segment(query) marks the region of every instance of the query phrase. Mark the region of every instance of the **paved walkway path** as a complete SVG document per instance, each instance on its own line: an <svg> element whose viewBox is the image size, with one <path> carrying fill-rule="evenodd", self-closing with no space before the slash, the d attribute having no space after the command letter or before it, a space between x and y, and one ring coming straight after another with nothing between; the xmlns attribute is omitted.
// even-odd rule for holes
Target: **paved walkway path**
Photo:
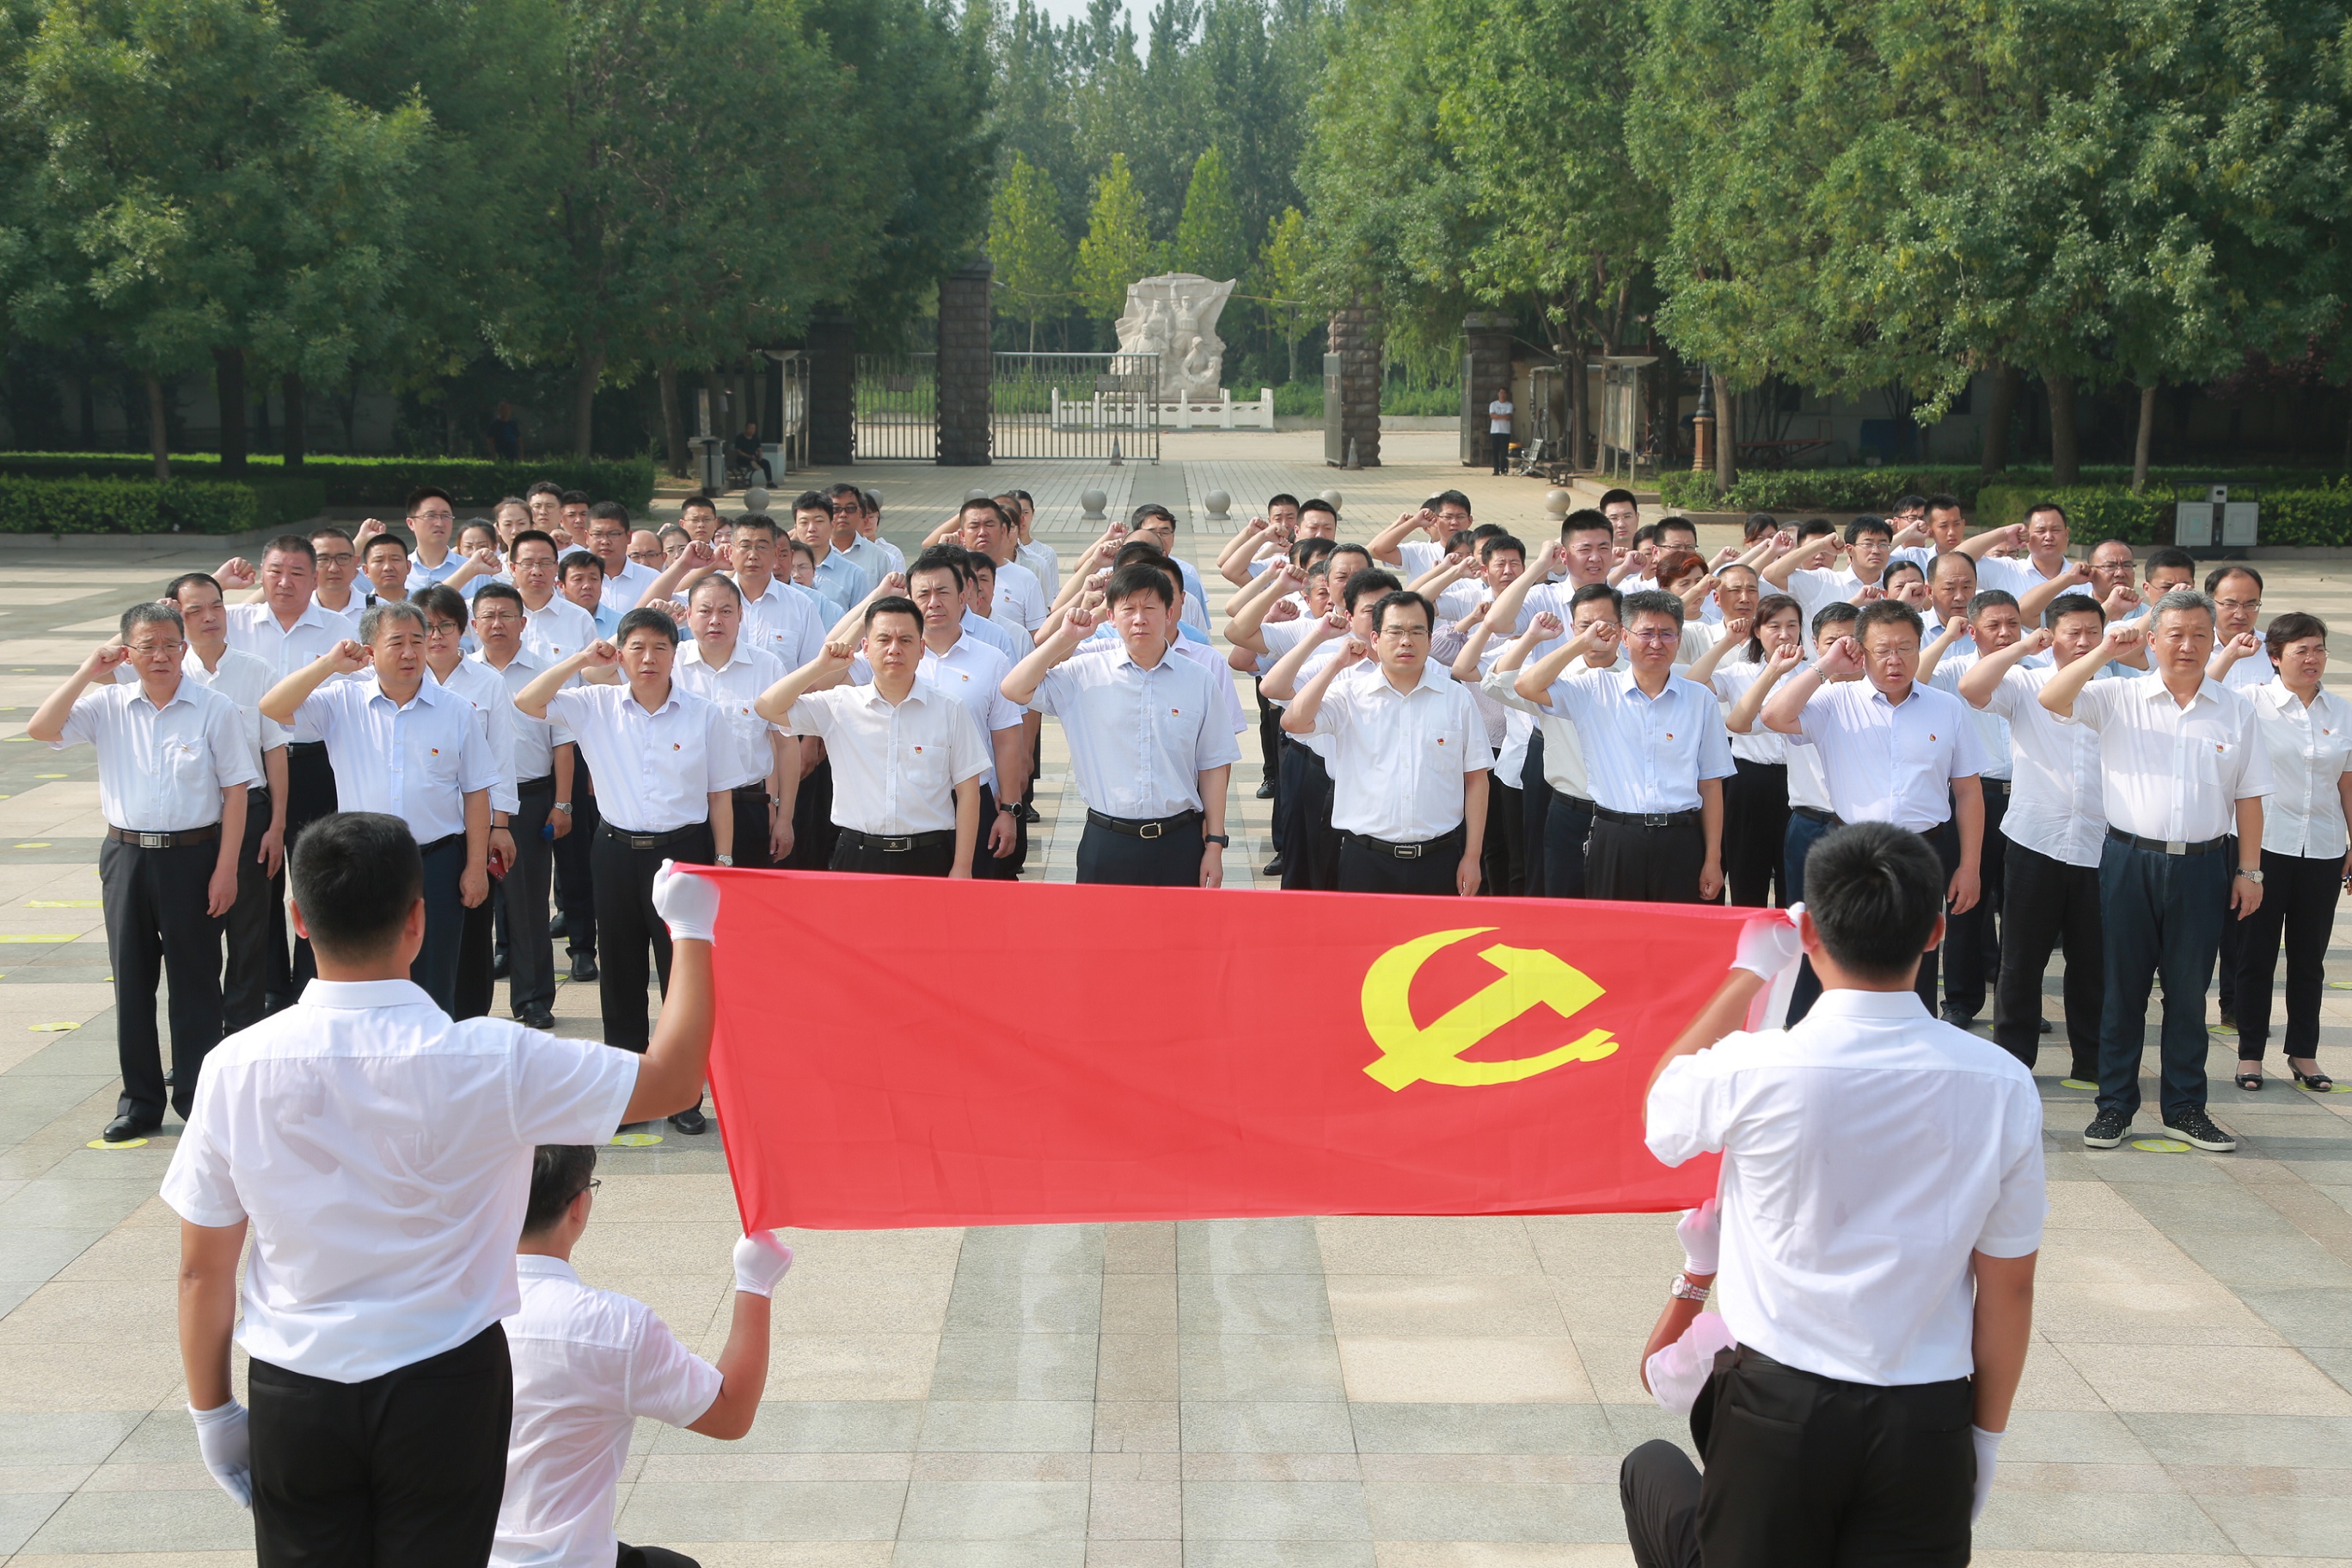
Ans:
<svg viewBox="0 0 2352 1568"><path fill-rule="evenodd" d="M1629 1563L1613 1487L1617 1458L1648 1436L1679 1436L1639 1392L1634 1359L1679 1257L1667 1217L1451 1219L1345 1218L794 1235L801 1261L777 1297L775 1371L753 1435L730 1446L651 1426L642 1431L622 1508L623 1536L685 1548L707 1563L830 1568L1612 1568ZM2080 1149L2088 1097L2045 1074L2053 1206L2032 1356L1978 1561L2008 1568L2352 1563L2352 1100L2229 1087L2229 1042L2216 1040L2214 1112L2244 1140L2235 1157ZM22 720L131 600L222 552L196 540L0 547L0 1560L22 1564L249 1563L249 1526L197 1464L173 1340L175 1220L153 1196L173 1139L118 1152L86 1147L112 1111L114 1022L97 899L94 760L24 742ZM1206 565L1205 496L1223 487L1243 517L1275 488L1341 491L1351 538L1448 484L1469 490L1485 516L1540 537L1542 486L1454 467L1444 439L1392 438L1389 468L1346 475L1323 468L1311 438L1171 436L1163 464L976 470L864 465L905 543L975 485L1025 483L1045 504L1049 538L1079 540L1078 492L1150 484L1190 525L1180 548ZM709 1352L723 1338L733 1214L718 1139L671 1137L654 1148L613 1150L580 1263L589 1280L641 1296ZM2272 572L2268 601L2352 622L2352 591L2334 567L2300 563ZM1045 876L1069 877L1076 817L1055 726L1047 726ZM1254 748L1237 770L1236 878L1266 856ZM564 1033L593 1034L593 988L564 985L557 1005ZM2322 1055L2343 1068L2352 1009L2331 997ZM1021 971L1049 998L1053 955L1038 954Z"/></svg>

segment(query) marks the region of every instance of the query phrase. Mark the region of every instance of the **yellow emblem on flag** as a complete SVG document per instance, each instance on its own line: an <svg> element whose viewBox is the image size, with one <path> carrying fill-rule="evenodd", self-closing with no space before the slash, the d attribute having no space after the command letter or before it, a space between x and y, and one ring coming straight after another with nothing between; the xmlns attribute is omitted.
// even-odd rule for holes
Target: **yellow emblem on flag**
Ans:
<svg viewBox="0 0 2352 1568"><path fill-rule="evenodd" d="M1536 1007L1547 1006L1566 1019L1605 994L1603 987L1547 950L1494 945L1478 955L1501 973L1500 977L1424 1027L1414 1022L1409 998L1412 983L1423 966L1444 947L1496 928L1477 927L1435 932L1393 947L1373 961L1364 977L1360 1003L1366 1029L1383 1054L1364 1071L1394 1092L1419 1081L1463 1087L1516 1082L1571 1061L1599 1061L1615 1052L1619 1045L1605 1030L1591 1030L1564 1046L1537 1056L1500 1061L1463 1061L1462 1053Z"/></svg>

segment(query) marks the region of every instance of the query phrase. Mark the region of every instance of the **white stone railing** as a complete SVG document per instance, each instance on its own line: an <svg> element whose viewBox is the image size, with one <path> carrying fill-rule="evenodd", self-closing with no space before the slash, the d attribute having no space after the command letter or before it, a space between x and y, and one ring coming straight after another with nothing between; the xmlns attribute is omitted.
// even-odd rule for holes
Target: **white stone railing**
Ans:
<svg viewBox="0 0 2352 1568"><path fill-rule="evenodd" d="M1275 398L1271 388L1263 388L1255 400L1234 401L1230 390L1221 388L1218 401L1196 401L1184 396L1171 402L1140 402L1118 395L1066 399L1057 386L1051 391L1051 423L1055 428L1086 429L1156 427L1163 430L1215 429L1275 429Z"/></svg>

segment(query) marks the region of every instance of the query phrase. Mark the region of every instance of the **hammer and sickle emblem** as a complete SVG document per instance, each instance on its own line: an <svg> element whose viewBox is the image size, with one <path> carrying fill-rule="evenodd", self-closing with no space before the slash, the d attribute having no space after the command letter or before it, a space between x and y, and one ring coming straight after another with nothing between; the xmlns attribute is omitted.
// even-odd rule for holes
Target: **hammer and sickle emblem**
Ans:
<svg viewBox="0 0 2352 1568"><path fill-rule="evenodd" d="M1499 1061L1463 1061L1460 1054L1537 1006L1547 1005L1563 1018L1571 1017L1603 994L1603 988L1547 950L1494 945L1479 953L1501 976L1425 1027L1415 1024L1408 999L1411 983L1426 960L1446 946L1496 928L1479 927L1435 932L1392 948L1374 961L1365 975L1360 1001L1366 1029L1383 1054L1364 1071L1393 1092L1418 1082L1468 1087L1517 1082L1573 1061L1595 1061L1614 1053L1619 1046L1606 1030L1593 1030L1558 1049L1532 1057Z"/></svg>

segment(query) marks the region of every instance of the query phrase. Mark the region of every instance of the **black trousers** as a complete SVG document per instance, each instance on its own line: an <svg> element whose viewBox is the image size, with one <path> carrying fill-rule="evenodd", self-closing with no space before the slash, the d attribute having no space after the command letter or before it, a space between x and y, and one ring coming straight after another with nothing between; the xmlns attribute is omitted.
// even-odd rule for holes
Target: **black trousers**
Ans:
<svg viewBox="0 0 2352 1568"><path fill-rule="evenodd" d="M1841 1382L1787 1367L1743 1349L1710 1380L1700 1399L1713 1405L1702 1449L1706 1468L1702 1479L1678 1448L1656 1439L1634 1450L1621 1467L1621 1494L1635 1562L1646 1568L1960 1568L1970 1557L1969 1508L1976 1470L1969 1430L1974 1394L1969 1379L1888 1387Z"/></svg>
<svg viewBox="0 0 2352 1568"><path fill-rule="evenodd" d="M266 789L248 788L245 835L239 856L237 898L225 922L226 952L221 982L223 1037L235 1033L260 1020L269 1011L270 936L275 882L259 862L260 843L268 828L273 803ZM282 904L277 909L277 920L284 921Z"/></svg>
<svg viewBox="0 0 2352 1568"><path fill-rule="evenodd" d="M1921 834L1936 851L1943 865L1947 883L1958 866L1958 834L1955 822L1948 819ZM1939 949L1931 948L1923 956L1915 988L1922 1002L1931 1015L1938 1011L1937 999ZM1948 916L1946 941L1950 941Z"/></svg>
<svg viewBox="0 0 2352 1568"><path fill-rule="evenodd" d="M1832 826L1792 808L1788 821L1784 846L1784 899L1789 905L1803 900L1804 867L1812 845L1832 830ZM1803 1019L1823 989L1809 958L1801 960L1787 1014L1787 1022L1792 1025Z"/></svg>
<svg viewBox="0 0 2352 1568"><path fill-rule="evenodd" d="M1784 845L1790 814L1786 765L1735 758L1735 775L1724 780L1723 864L1731 904L1748 907L1786 906L1795 901L1786 891Z"/></svg>
<svg viewBox="0 0 2352 1568"><path fill-rule="evenodd" d="M1573 893L1551 893L1549 883L1552 862L1546 819L1558 798L1543 773L1544 737L1539 727L1529 734L1526 758L1519 778L1523 842L1528 849L1522 891L1526 896L1578 896ZM1577 854L1580 866L1581 835Z"/></svg>
<svg viewBox="0 0 2352 1568"><path fill-rule="evenodd" d="M1518 788L1490 780L1489 802L1486 818L1481 856L1484 894L1499 896L1521 896L1525 884L1524 809Z"/></svg>
<svg viewBox="0 0 2352 1568"><path fill-rule="evenodd" d="M1700 903L1698 881L1705 861L1704 828L1696 819L1656 828L1608 821L1596 815L1591 821L1584 867L1584 896L1594 899L1671 903Z"/></svg>
<svg viewBox="0 0 2352 1568"><path fill-rule="evenodd" d="M249 1411L256 1543L260 1568L454 1568L488 1563L503 1491L512 1401L511 1366L502 1325L494 1323L473 1339L450 1351L356 1384L335 1383L255 1360L249 1365Z"/></svg>
<svg viewBox="0 0 2352 1568"><path fill-rule="evenodd" d="M1508 432L1501 433L1490 433L1488 439L1492 466L1491 473L1497 476L1505 474L1507 468L1510 436Z"/></svg>
<svg viewBox="0 0 2352 1568"><path fill-rule="evenodd" d="M902 851L887 851L869 843L856 843L845 831L837 836L828 870L838 872L946 878L953 868L954 846L951 834L946 842L923 845Z"/></svg>
<svg viewBox="0 0 2352 1568"><path fill-rule="evenodd" d="M496 912L499 903L500 879L493 876L488 894L478 905L463 910L454 994L457 1002L451 1017L459 1019L487 1017L494 998L493 952Z"/></svg>
<svg viewBox="0 0 2352 1568"><path fill-rule="evenodd" d="M772 866L768 795L764 782L731 792L732 836L731 858L736 868L768 869Z"/></svg>
<svg viewBox="0 0 2352 1568"><path fill-rule="evenodd" d="M2242 922L2224 916L2240 926L2240 948L2235 994L2239 1059L2256 1061L2263 1057L2270 1031L2275 969L2283 938L2286 959L2284 1055L2295 1059L2314 1058L2318 1041L2325 960L2335 910L2342 890L2343 856L2307 858L2264 852L2261 852L2264 878L2261 905Z"/></svg>
<svg viewBox="0 0 2352 1568"><path fill-rule="evenodd" d="M1343 834L1337 890L1345 892L1457 896L1456 875L1466 842L1465 829L1459 825L1451 832L1425 842L1421 855L1405 859L1378 848L1355 834Z"/></svg>
<svg viewBox="0 0 2352 1568"><path fill-rule="evenodd" d="M646 993L650 969L666 996L673 952L666 925L652 906L653 882L664 860L708 865L715 859L714 842L707 821L657 848L637 851L610 822L600 826L592 849L596 906L600 1004L604 1043L642 1053L649 1045L650 1027Z"/></svg>
<svg viewBox="0 0 2352 1568"><path fill-rule="evenodd" d="M994 790L985 783L981 789L979 824L973 859L973 875L976 880L1017 880L1026 855L1027 824L1018 812L1000 813ZM1013 825L1016 841L1013 852L1001 860L992 854L989 847L989 837L1000 815Z"/></svg>
<svg viewBox="0 0 2352 1568"><path fill-rule="evenodd" d="M1087 823L1077 849L1076 879L1077 883L1141 886L1197 887L1204 849L1200 818L1190 822L1171 829L1157 839L1147 840L1101 826L1091 821Z"/></svg>
<svg viewBox="0 0 2352 1568"><path fill-rule="evenodd" d="M1260 681L1253 680L1258 712L1258 735L1264 779L1274 786L1271 810L1271 833L1276 856L1285 853L1287 828L1282 810L1282 762L1286 738L1280 727L1281 708L1265 696Z"/></svg>
<svg viewBox="0 0 2352 1568"><path fill-rule="evenodd" d="M1285 747L1280 803L1290 820L1283 851L1283 889L1333 891L1338 885L1339 842L1338 831L1331 826L1332 784L1324 760L1309 747L1293 738Z"/></svg>
<svg viewBox="0 0 2352 1568"><path fill-rule="evenodd" d="M1541 896L1567 899L1589 897L1587 855L1593 822L1591 802L1559 793L1546 784L1540 786L1550 799L1542 817L1545 836L1541 880Z"/></svg>
<svg viewBox="0 0 2352 1568"><path fill-rule="evenodd" d="M800 781L794 810L794 847L783 864L793 870L829 870L836 832L832 812L834 788L829 756Z"/></svg>
<svg viewBox="0 0 2352 1568"><path fill-rule="evenodd" d="M2063 1009L2071 1057L2070 1077L2095 1082L2098 1076L2100 1017L2104 1003L2104 965L2097 867L2070 865L2017 842L2005 845L2001 957L1996 991L1993 1031L1995 1041L2031 1068L2036 1064L2043 1009L2042 982L2053 947L2064 956Z"/></svg>
<svg viewBox="0 0 2352 1568"><path fill-rule="evenodd" d="M2131 846L2108 836L2104 844L2100 877L2105 988L2101 1030L2099 1109L2135 1113L2140 1105L2139 1071L2144 1053L2146 1009L2151 983L2160 975L2164 986L2160 1044L2162 1111L2168 1118L2179 1110L2205 1107L2207 1097L2206 993L2211 982L2223 928L2237 919L2226 904L2236 864L2234 838L2202 854L2175 856Z"/></svg>
<svg viewBox="0 0 2352 1568"><path fill-rule="evenodd" d="M303 828L338 810L338 791L323 741L288 745L288 810L284 846L289 865ZM274 879L270 932L270 970L268 1010L274 1012L292 1004L308 980L315 976L315 965L307 938L294 937L290 965L286 954L289 929L285 912L285 871Z"/></svg>
<svg viewBox="0 0 2352 1568"><path fill-rule="evenodd" d="M462 832L422 847L425 925L423 944L412 966L411 977L446 1012L457 1018L457 975L467 912L462 904L460 884L466 859L466 841Z"/></svg>
<svg viewBox="0 0 2352 1568"><path fill-rule="evenodd" d="M2244 925L2228 906L2230 889L2225 885L2221 900L2222 911L2217 967L2219 1011L2223 1018L2234 1024L2237 1009L2236 982L2242 957ZM2233 870L2237 864L2238 841L2232 834L2228 846L2229 864Z"/></svg>
<svg viewBox="0 0 2352 1568"><path fill-rule="evenodd" d="M572 824L567 835L552 843L552 866L557 904L565 918L567 948L570 953L597 955L597 917L594 893L593 847L602 821L585 759L575 756L572 797Z"/></svg>
<svg viewBox="0 0 2352 1568"><path fill-rule="evenodd" d="M699 1568L698 1561L667 1549L647 1546L634 1546L621 1542L618 1549L616 1568Z"/></svg>
<svg viewBox="0 0 2352 1568"><path fill-rule="evenodd" d="M493 893L503 907L508 935L509 1009L518 1016L526 1006L551 1006L555 994L552 951L549 930L550 880L556 845L545 836L554 798L552 780L523 781L517 809L510 816L510 831L516 844L516 862Z"/></svg>
<svg viewBox="0 0 2352 1568"><path fill-rule="evenodd" d="M101 840L100 858L103 920L107 933L117 1019L118 1053L123 1085L116 1111L144 1124L160 1125L167 1102L156 1014L157 989L168 975L174 1082L169 1093L172 1108L186 1118L205 1056L222 1037L221 954L223 922L207 915L207 885L218 859L218 841L147 850L110 838Z"/></svg>
<svg viewBox="0 0 2352 1568"><path fill-rule="evenodd" d="M1984 813L1983 839L1979 857L1979 899L1969 910L1948 915L1943 948L1944 994L1946 1004L1973 1018L1984 1009L1989 988L2000 973L2006 838L2001 830L2009 798L2007 783L1985 779L1981 785Z"/></svg>

